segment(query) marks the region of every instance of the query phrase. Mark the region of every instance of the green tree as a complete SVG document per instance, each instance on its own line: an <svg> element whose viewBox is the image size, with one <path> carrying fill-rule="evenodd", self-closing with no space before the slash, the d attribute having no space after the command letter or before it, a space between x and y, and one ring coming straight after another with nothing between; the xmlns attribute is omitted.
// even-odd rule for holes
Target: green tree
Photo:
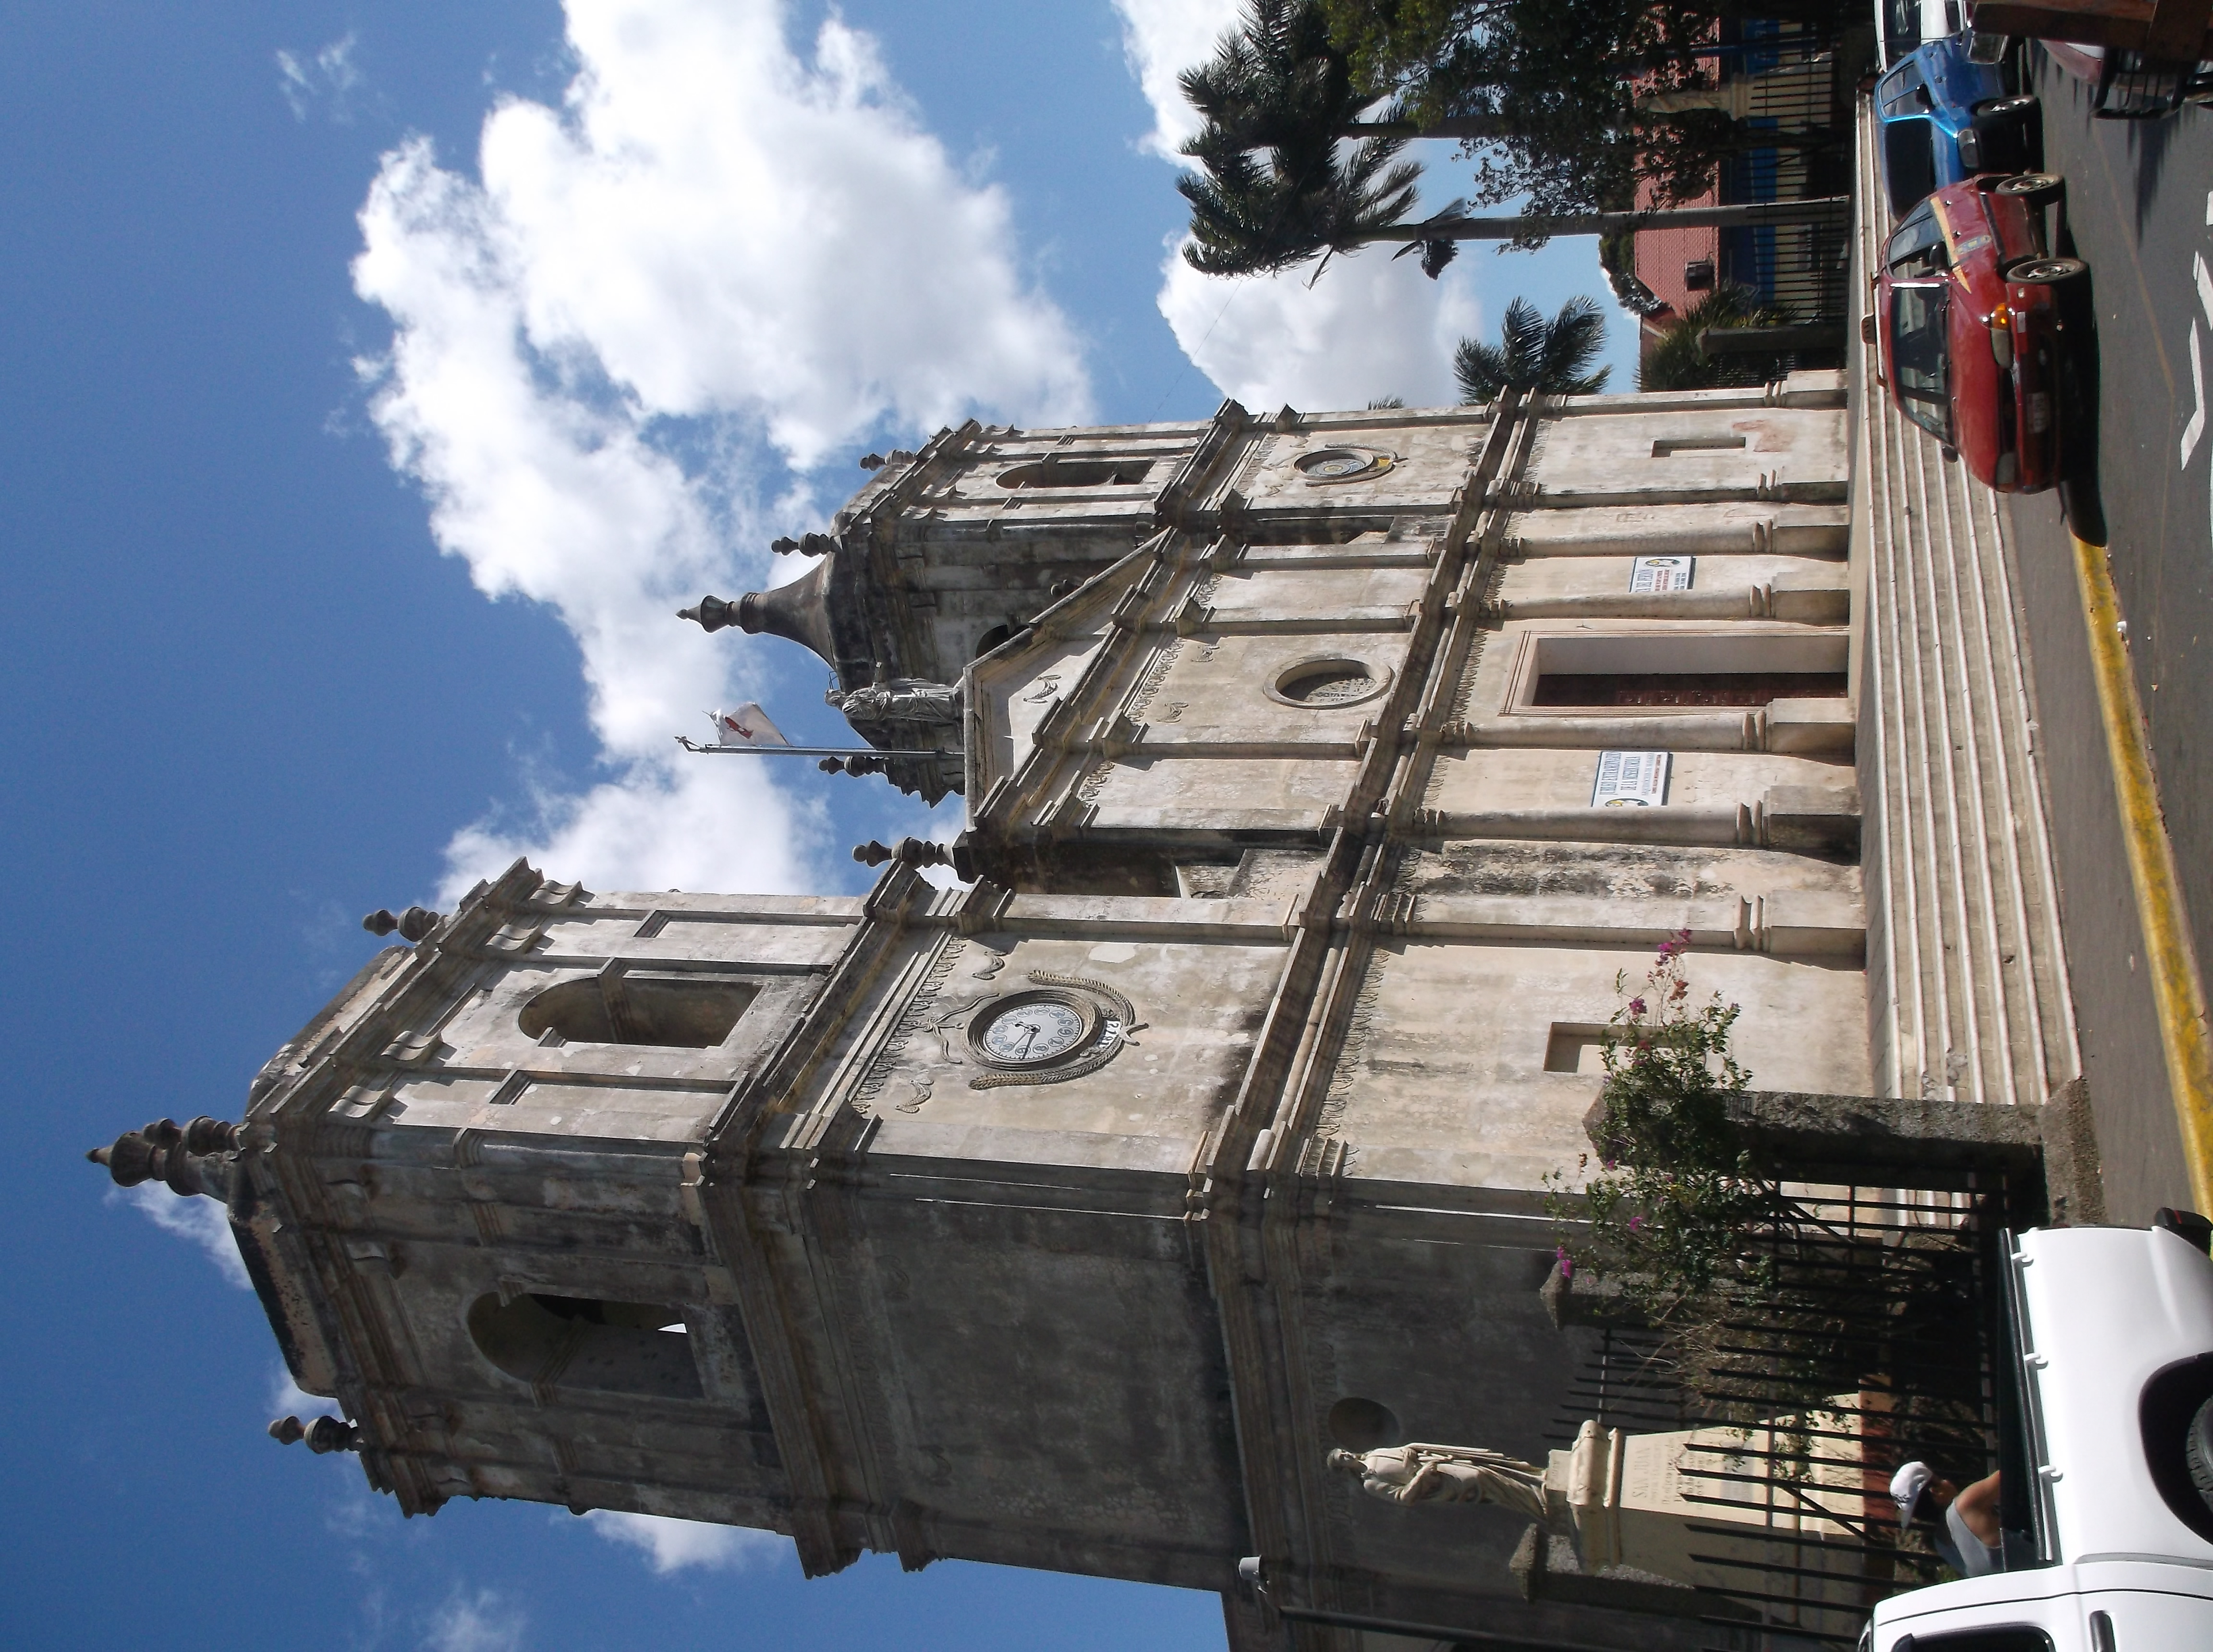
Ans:
<svg viewBox="0 0 2213 1652"><path fill-rule="evenodd" d="M1724 360L1708 357L1699 347L1699 333L1711 329L1780 326L1789 320L1787 313L1764 303L1754 292L1733 283L1722 283L1666 326L1639 366L1637 382L1641 391L1678 391L1715 387L1732 378L1741 382L1764 381L1777 375L1781 364L1780 356L1732 355Z"/></svg>
<svg viewBox="0 0 2213 1652"><path fill-rule="evenodd" d="M1206 124L1243 149L1305 143L1320 133L1354 139L1368 137L1483 139L1502 135L1497 122L1485 118L1444 118L1425 126L1391 108L1375 110L1382 97L1356 84L1348 57L1332 43L1320 0L1250 0L1240 26L1222 36L1212 59L1180 72L1180 88Z"/></svg>
<svg viewBox="0 0 2213 1652"><path fill-rule="evenodd" d="M1180 175L1176 186L1192 206L1191 236L1184 255L1201 272L1216 275L1260 274L1302 264L1319 254L1350 250L1375 241L1413 238L1403 222L1414 205L1418 166L1395 161L1399 139L1365 139L1339 152L1335 139L1323 133L1313 143L1271 144L1262 158L1226 137L1203 131L1185 150L1202 161L1202 171Z"/></svg>
<svg viewBox="0 0 2213 1652"><path fill-rule="evenodd" d="M1213 59L1185 73L1181 86L1204 123L1182 151L1200 164L1177 181L1192 210L1188 260L1209 275L1263 274L1379 241L1398 241L1433 277L1452 259L1460 240L1485 239L1533 247L1552 235L1619 232L1669 219L1623 210L1634 198L1633 154L1585 125L1600 93L1625 107L1625 91L1582 61L1587 46L1570 24L1542 25L1539 6L1496 42L1470 30L1509 21L1521 0L1396 0L1401 7L1428 6L1441 18L1392 41L1438 39L1448 55L1506 50L1546 26L1544 71L1574 82L1503 101L1484 88L1478 68L1410 82L1381 121L1363 119L1392 88L1374 83L1326 27L1337 0L1252 0L1240 26L1222 39ZM1509 173L1535 180L1532 212L1500 218L1469 218L1459 200L1423 220L1411 220L1420 168L1400 154L1415 136L1497 138L1477 168L1481 199L1509 199ZM1792 203L1694 210L1681 225L1790 222L1826 215L1829 207ZM1727 118L1698 110L1663 122L1678 129ZM1444 107L1447 82L1461 88L1457 107ZM1627 0L1594 0L1606 15ZM1372 9L1388 9L1387 0L1358 0ZM1584 1L1553 10L1580 15ZM1613 210L1585 210L1602 200ZM1663 76L1645 85L1682 83Z"/></svg>
<svg viewBox="0 0 2213 1652"><path fill-rule="evenodd" d="M1395 115L1418 131L1463 121L1489 124L1499 141L1471 155L1476 163L1472 200L1480 206L1527 198L1531 212L1553 216L1627 206L1645 181L1661 203L1693 199L1709 188L1716 164L1732 153L1779 147L1832 149L1846 140L1845 131L1749 130L1715 108L1654 112L1638 106L1650 94L1699 90L1713 85L1720 25L1757 17L1829 27L1857 19L1858 7L1841 0L1320 0L1334 48L1346 57L1356 95L1393 99Z"/></svg>
<svg viewBox="0 0 2213 1652"><path fill-rule="evenodd" d="M1587 371L1604 344L1605 317L1598 303L1586 296L1568 300L1548 321L1534 306L1518 296L1509 303L1503 316L1501 344L1493 344L1471 338L1462 338L1454 356L1454 370L1464 404L1489 403L1510 388L1526 393L1592 394L1603 389L1611 369Z"/></svg>
<svg viewBox="0 0 2213 1652"><path fill-rule="evenodd" d="M1319 0L1251 0L1239 26L1221 38L1213 58L1180 76L1180 87L1204 124L1180 152L1199 162L1199 172L1179 178L1178 187L1192 206L1191 263L1209 274L1249 274L1289 267L1323 253L1350 250L1396 229L1413 205L1419 167L1397 156L1412 126L1403 121L1367 122L1360 118L1378 98L1356 89L1345 55L1332 46Z"/></svg>

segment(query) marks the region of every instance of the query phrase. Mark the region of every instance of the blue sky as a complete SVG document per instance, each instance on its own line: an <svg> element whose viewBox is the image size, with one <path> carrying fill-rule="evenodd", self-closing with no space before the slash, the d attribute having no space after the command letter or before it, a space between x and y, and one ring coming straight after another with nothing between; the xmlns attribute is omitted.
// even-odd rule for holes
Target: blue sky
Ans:
<svg viewBox="0 0 2213 1652"><path fill-rule="evenodd" d="M843 740L814 662L771 639L704 638L668 610L768 578L767 539L817 527L863 478L853 460L969 415L1029 424L1204 418L1226 392L1265 407L1442 399L1448 344L1524 292L1545 306L1602 287L1587 241L1509 258L1471 250L1437 287L1378 253L1335 265L1320 282L1208 283L1173 265L1172 75L1215 27L1197 0L1039 4L577 3L195 5L9 4L0 108L11 164L0 176L6 672L7 1094L29 1182L8 1205L23 1314L0 1348L0 1624L12 1645L551 1649L674 1641L786 1647L1216 1647L1213 1598L943 1563L911 1577L885 1559L804 1584L783 1542L485 1503L404 1523L350 1464L278 1449L260 1431L286 1399L261 1316L171 1200L165 1229L82 1162L83 1149L150 1117L237 1116L250 1076L373 948L361 912L441 896L518 853L600 887L856 890L853 842L947 826L873 782L670 754L710 704L758 697L792 735ZM1626 387L1631 329L1614 317L1616 381ZM1430 176L1447 196L1457 168L1440 146Z"/></svg>

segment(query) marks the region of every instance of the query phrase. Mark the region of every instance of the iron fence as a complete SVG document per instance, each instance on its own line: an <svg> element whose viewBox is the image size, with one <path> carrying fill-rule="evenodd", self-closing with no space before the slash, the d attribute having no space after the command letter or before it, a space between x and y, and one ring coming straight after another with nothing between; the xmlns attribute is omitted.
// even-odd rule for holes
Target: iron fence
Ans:
<svg viewBox="0 0 2213 1652"><path fill-rule="evenodd" d="M1605 1330L1548 1436L1565 1446L1587 1418L1627 1436L1673 1435L1673 1497L1688 1509L1689 1558L1709 1581L1691 1586L1684 1610L1741 1643L1748 1631L1775 1644L1853 1645L1868 1612L1884 1597L1936 1579L1939 1563L1916 1535L1902 1538L1887 1488L1896 1468L1917 1458L1960 1485L1998 1468L2008 1440L2001 1247L2006 1229L2033 1217L2001 1178L1971 1191L1798 1189L1745 1245L1764 1282L1676 1325Z"/></svg>

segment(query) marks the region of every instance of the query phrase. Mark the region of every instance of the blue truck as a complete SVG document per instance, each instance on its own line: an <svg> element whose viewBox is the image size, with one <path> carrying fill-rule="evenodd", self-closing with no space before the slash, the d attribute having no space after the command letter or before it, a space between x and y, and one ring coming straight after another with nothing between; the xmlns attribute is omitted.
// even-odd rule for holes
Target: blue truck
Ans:
<svg viewBox="0 0 2213 1652"><path fill-rule="evenodd" d="M1884 180L1893 216L1900 216L1932 192L1983 173L2028 174L2039 170L2042 158L2041 108L2036 97L2011 93L2003 64L1975 61L1971 54L1974 36L1964 31L1920 46L1890 68L1878 82L1874 93Z"/></svg>

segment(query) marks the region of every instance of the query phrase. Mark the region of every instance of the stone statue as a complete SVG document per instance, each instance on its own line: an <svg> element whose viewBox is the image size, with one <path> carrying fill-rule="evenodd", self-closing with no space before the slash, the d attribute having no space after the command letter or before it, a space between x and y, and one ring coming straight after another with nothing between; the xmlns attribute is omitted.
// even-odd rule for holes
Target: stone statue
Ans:
<svg viewBox="0 0 2213 1652"><path fill-rule="evenodd" d="M1329 1452L1328 1465L1359 1478L1363 1490L1374 1497L1399 1503L1485 1502L1505 1507L1549 1528L1563 1532L1571 1531L1564 1505L1556 1509L1545 1493L1545 1470L1517 1459L1478 1448L1418 1442L1358 1453L1338 1449Z"/></svg>
<svg viewBox="0 0 2213 1652"><path fill-rule="evenodd" d="M825 692L826 702L840 709L854 725L893 722L959 727L963 718L962 693L960 685L946 685L913 679L895 679L891 681L848 691L832 689Z"/></svg>

